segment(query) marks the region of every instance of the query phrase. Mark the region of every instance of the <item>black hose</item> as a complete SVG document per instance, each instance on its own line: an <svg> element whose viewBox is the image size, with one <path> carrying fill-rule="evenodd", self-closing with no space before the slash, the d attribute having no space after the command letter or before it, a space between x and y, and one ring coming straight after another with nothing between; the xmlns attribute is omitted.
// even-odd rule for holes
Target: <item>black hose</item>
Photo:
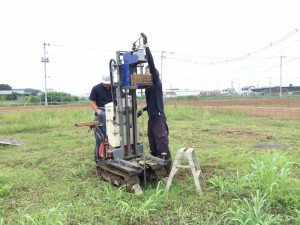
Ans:
<svg viewBox="0 0 300 225"><path fill-rule="evenodd" d="M112 58L109 62L110 74L111 87L111 91L113 103L114 116L113 117L113 122L115 122L116 118L116 104L114 96L114 91L113 93L114 88L113 83L113 67L112 63L116 64L116 61L113 59Z"/></svg>

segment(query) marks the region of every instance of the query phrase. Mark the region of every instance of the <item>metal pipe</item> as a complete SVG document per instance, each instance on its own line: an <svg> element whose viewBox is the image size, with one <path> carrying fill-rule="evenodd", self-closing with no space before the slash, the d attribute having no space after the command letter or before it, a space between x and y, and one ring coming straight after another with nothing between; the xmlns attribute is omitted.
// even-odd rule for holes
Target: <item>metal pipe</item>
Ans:
<svg viewBox="0 0 300 225"><path fill-rule="evenodd" d="M133 155L131 153L131 149L130 134L131 136L130 131L130 125L129 112L128 97L127 93L128 91L129 90L125 89L125 109L126 125L126 134L127 150L127 155L129 156Z"/></svg>

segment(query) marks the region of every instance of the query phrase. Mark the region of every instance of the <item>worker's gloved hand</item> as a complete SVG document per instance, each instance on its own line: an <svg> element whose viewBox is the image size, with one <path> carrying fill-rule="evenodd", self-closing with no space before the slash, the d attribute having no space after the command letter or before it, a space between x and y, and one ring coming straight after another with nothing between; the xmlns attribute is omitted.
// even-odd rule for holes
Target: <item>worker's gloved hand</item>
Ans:
<svg viewBox="0 0 300 225"><path fill-rule="evenodd" d="M137 113L137 118L139 118L142 114L142 110L138 110Z"/></svg>
<svg viewBox="0 0 300 225"><path fill-rule="evenodd" d="M141 35L143 39L143 43L144 45L147 44L147 36L143 33L141 33Z"/></svg>
<svg viewBox="0 0 300 225"><path fill-rule="evenodd" d="M137 47L135 43L133 43L132 49L135 53L137 51Z"/></svg>

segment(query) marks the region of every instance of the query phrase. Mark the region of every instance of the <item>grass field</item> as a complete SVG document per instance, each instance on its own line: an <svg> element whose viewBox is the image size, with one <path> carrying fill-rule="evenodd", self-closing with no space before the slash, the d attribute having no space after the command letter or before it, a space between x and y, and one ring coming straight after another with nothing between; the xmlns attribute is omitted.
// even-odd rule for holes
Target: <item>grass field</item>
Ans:
<svg viewBox="0 0 300 225"><path fill-rule="evenodd" d="M94 172L93 152L94 144L93 134L85 127L74 127L75 122L91 121L93 117L91 109L42 109L30 111L15 110L0 115L0 136L22 140L26 144L21 146L0 145L0 224L161 224L300 224L300 121L256 118L243 114L218 111L205 111L198 107L168 106L166 110L170 132L170 146L173 158L180 147L194 147L207 185L201 187L205 196L198 197L191 172L187 170L180 170L169 191L164 190L165 182L148 183L143 195L135 195L125 192L123 187L116 187L97 178Z"/></svg>

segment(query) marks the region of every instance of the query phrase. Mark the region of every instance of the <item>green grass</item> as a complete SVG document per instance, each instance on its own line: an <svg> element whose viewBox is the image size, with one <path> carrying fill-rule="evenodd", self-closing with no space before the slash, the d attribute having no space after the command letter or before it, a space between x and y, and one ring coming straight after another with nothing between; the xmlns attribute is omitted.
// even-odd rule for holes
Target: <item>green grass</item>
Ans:
<svg viewBox="0 0 300 225"><path fill-rule="evenodd" d="M94 172L93 152L94 144L94 137L87 127L74 127L75 122L89 121L93 119L92 109L78 109L66 110L50 109L31 111L18 110L0 115L0 136L22 140L26 144L21 146L12 146L0 145L0 225L5 224L208 224L300 224L300 141L298 137L300 132L300 121L256 118L248 115L222 111L206 111L199 107L167 106L166 111L170 133L170 147L173 159L180 147L190 147L194 148L206 182L202 187L204 194L203 198L197 195L192 175L189 170L179 170L169 191L164 190L165 182L148 183L143 195L138 196L126 192L123 187L116 187L97 178ZM278 148L257 148L256 144L270 142L287 147L286 149ZM145 137L146 150L148 145L147 137Z"/></svg>

